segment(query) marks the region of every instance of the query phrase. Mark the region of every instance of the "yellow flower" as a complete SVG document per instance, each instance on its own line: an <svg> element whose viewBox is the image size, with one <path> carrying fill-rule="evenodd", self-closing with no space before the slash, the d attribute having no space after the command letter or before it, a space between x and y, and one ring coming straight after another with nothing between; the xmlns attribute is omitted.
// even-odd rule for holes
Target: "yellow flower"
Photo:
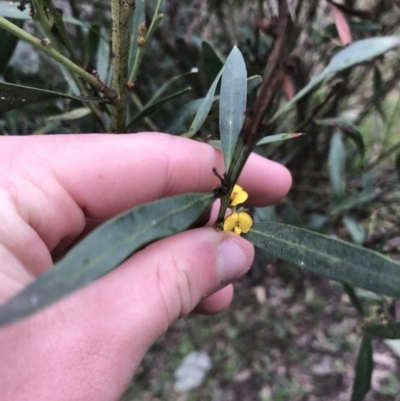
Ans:
<svg viewBox="0 0 400 401"><path fill-rule="evenodd" d="M225 219L223 228L225 232L229 232L233 231L239 235L243 232L243 233L247 233L250 229L253 223L251 216L245 212L234 212L229 216Z"/></svg>
<svg viewBox="0 0 400 401"><path fill-rule="evenodd" d="M239 185L235 185L230 197L230 206L236 206L243 203L247 200L248 196L248 193L243 190Z"/></svg>

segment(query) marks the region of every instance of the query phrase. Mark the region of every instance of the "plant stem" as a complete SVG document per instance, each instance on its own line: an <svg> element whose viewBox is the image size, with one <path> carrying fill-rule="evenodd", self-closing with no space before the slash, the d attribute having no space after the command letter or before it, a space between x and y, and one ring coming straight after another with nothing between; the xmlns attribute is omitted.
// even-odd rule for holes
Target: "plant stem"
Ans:
<svg viewBox="0 0 400 401"><path fill-rule="evenodd" d="M78 58L74 50L69 36L66 29L62 16L62 10L59 11L55 6L52 0L43 0L44 4L46 5L54 20L56 26L63 42L65 46L68 50L70 56L72 60L75 64L80 65Z"/></svg>
<svg viewBox="0 0 400 401"><path fill-rule="evenodd" d="M112 132L119 133L125 132L126 116L127 115L128 73L129 43L129 21L135 6L135 0L111 0L112 26L112 65L113 71L112 86L117 91L118 97L112 110L111 117L111 126Z"/></svg>
<svg viewBox="0 0 400 401"><path fill-rule="evenodd" d="M163 0L158 0L155 10L153 19L145 37L144 42L140 44L138 42L138 48L136 56L132 70L129 77L129 82L134 84L136 80L141 63L144 55L152 37L153 37L154 33L161 21L163 17L163 15L160 11Z"/></svg>
<svg viewBox="0 0 400 401"><path fill-rule="evenodd" d="M53 48L49 40L41 40L37 38L20 28L3 17L0 16L0 28L4 29L18 37L22 40L30 44L36 48L42 51L47 55L62 65L70 71L80 77L106 96L106 97L110 99L111 103L115 102L117 95L115 91L107 87L94 76L83 69L74 63L68 58L64 56Z"/></svg>

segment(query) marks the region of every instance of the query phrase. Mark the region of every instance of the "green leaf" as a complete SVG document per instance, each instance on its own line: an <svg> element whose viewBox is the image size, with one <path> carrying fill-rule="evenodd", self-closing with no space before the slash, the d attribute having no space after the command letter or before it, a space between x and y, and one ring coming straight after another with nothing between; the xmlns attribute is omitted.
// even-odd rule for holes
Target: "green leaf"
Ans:
<svg viewBox="0 0 400 401"><path fill-rule="evenodd" d="M348 24L350 29L352 33L365 32L378 32L382 30L382 26L381 25L376 23L372 23L368 21L350 21ZM331 37L338 37L338 33L337 29L336 24L330 24L326 26L324 30L324 34L327 35Z"/></svg>
<svg viewBox="0 0 400 401"><path fill-rule="evenodd" d="M111 74L109 73L110 65L110 55L111 57L110 49L110 45L104 28L102 28L100 34L100 40L98 49L97 58L96 69L99 75L101 81L108 85L111 78Z"/></svg>
<svg viewBox="0 0 400 401"><path fill-rule="evenodd" d="M30 12L30 8L28 4L25 10L26 11L21 11L16 7L20 4L15 1L0 1L0 16L2 16L9 19L13 19L26 20L31 19Z"/></svg>
<svg viewBox="0 0 400 401"><path fill-rule="evenodd" d="M214 81L217 76L219 72L223 67L223 62L211 44L206 41L202 41L202 56L205 72L209 80L210 84Z"/></svg>
<svg viewBox="0 0 400 401"><path fill-rule="evenodd" d="M366 324L362 326L363 331L369 335L376 338L385 339L400 339L400 323L396 322L393 322L385 324Z"/></svg>
<svg viewBox="0 0 400 401"><path fill-rule="evenodd" d="M368 335L364 334L362 339L360 348L356 364L355 372L355 376L354 380L352 393L351 397L351 401L363 401L365 396L369 392L371 385L371 380L373 368L373 354L372 350L371 339Z"/></svg>
<svg viewBox="0 0 400 401"><path fill-rule="evenodd" d="M270 121L271 123L276 120L285 113L291 109L296 102L305 96L331 75L335 74L360 63L364 62L381 55L399 46L400 44L400 37L392 36L388 36L384 37L377 37L364 39L354 42L339 52L333 57L328 65L322 72L322 73L310 81L301 91L274 114Z"/></svg>
<svg viewBox="0 0 400 401"><path fill-rule="evenodd" d="M141 119L151 114L157 110L164 104L175 98L181 96L191 90L191 88L190 87L183 90L168 96L164 98L153 104L146 106L136 115L133 118L126 127L126 129L128 129L135 123Z"/></svg>
<svg viewBox="0 0 400 401"><path fill-rule="evenodd" d="M335 206L331 211L332 214L339 214L353 209L366 203L368 203L374 200L378 194L375 190L368 189L364 191L350 197L349 197L340 203Z"/></svg>
<svg viewBox="0 0 400 401"><path fill-rule="evenodd" d="M188 103L175 113L172 119L163 127L162 131L168 133L178 135L183 134L186 130L189 122L196 114L198 110L204 99L197 99L192 101Z"/></svg>
<svg viewBox="0 0 400 401"><path fill-rule="evenodd" d="M353 242L358 245L362 245L364 242L366 238L366 234L364 230L352 217L346 216L342 218L342 221L351 237Z"/></svg>
<svg viewBox="0 0 400 401"><path fill-rule="evenodd" d="M30 15L30 8L28 4L24 11L20 11L17 7L20 3L16 1L0 1L0 16L10 19L27 20L33 19ZM89 24L78 20L70 16L63 16L64 23L69 23L87 28L89 28Z"/></svg>
<svg viewBox="0 0 400 401"><path fill-rule="evenodd" d="M361 316L364 316L364 309L361 301L357 295L354 289L354 287L344 283L342 283L342 286L344 290L349 297L351 302Z"/></svg>
<svg viewBox="0 0 400 401"><path fill-rule="evenodd" d="M0 307L0 327L32 314L48 306L69 294L83 287L117 267L134 253L148 244L165 237L184 231L194 223L214 199L213 195L207 194L184 194L159 200L133 208L117 216L98 228L75 247L60 261L53 267Z"/></svg>
<svg viewBox="0 0 400 401"><path fill-rule="evenodd" d="M132 71L137 52L138 47L138 43L139 31L140 26L145 27L146 23L146 0L135 0L135 9L131 17L129 31L129 56L128 60L129 66L128 72Z"/></svg>
<svg viewBox="0 0 400 401"><path fill-rule="evenodd" d="M149 106L156 102L167 89L174 83L178 80L185 77L189 75L195 74L198 72L189 72L175 76L162 85L153 95L149 101L147 103L145 107Z"/></svg>
<svg viewBox="0 0 400 401"><path fill-rule="evenodd" d="M228 171L230 166L233 154L238 138L243 126L245 115L247 96L247 72L245 63L242 55L239 49L235 45L229 56L224 67L221 82L219 119L219 123L221 142L225 165L225 170Z"/></svg>
<svg viewBox="0 0 400 401"><path fill-rule="evenodd" d="M185 125L190 119L194 117L199 109L200 105L204 102L204 98L200 98L202 99L197 99L187 104L179 110L163 129L163 133L164 132L175 134L183 134L186 130ZM218 118L219 114L219 96L214 96L212 105L208 115L206 119L203 124L204 125ZM256 76L249 77L247 81L247 89L248 93L249 93L258 87L262 81L261 76L255 75Z"/></svg>
<svg viewBox="0 0 400 401"><path fill-rule="evenodd" d="M191 138L200 130L204 123L209 113L211 108L214 101L214 96L216 88L223 71L223 68L217 76L209 89L205 98L203 98L198 109L195 117L193 122L189 129L189 130L185 136Z"/></svg>
<svg viewBox="0 0 400 401"><path fill-rule="evenodd" d="M77 108L73 110L60 114L53 116L48 117L46 121L57 121L64 120L66 121L79 119L84 117L90 114L91 110L90 109L86 107L81 107L83 108Z"/></svg>
<svg viewBox="0 0 400 401"><path fill-rule="evenodd" d="M85 69L87 68L89 64L97 53L98 51L101 35L101 29L99 24L93 23L95 24L92 24L88 33L86 45L86 48L84 52L84 63Z"/></svg>
<svg viewBox="0 0 400 401"><path fill-rule="evenodd" d="M363 138L360 132L356 127L344 120L340 118L330 118L326 119L316 120L316 125L327 126L332 126L338 128L342 133L350 138L354 142L362 159L365 154L365 147Z"/></svg>
<svg viewBox="0 0 400 401"><path fill-rule="evenodd" d="M377 252L343 241L333 239L327 236L296 227L275 223L256 223L245 237L256 246L264 249L274 256L297 265L302 268L331 279L378 293L400 298L400 263L393 260Z"/></svg>
<svg viewBox="0 0 400 401"><path fill-rule="evenodd" d="M377 110L381 117L384 122L385 118L385 114L382 107L383 87L383 82L382 75L379 68L376 66L374 67L373 80L373 85L374 95L373 97L376 110Z"/></svg>
<svg viewBox="0 0 400 401"><path fill-rule="evenodd" d="M0 60L0 76L4 74L5 71L17 45L19 39L18 37L3 29L0 29L0 41L1 45ZM23 22L17 20L13 21L10 21L22 28Z"/></svg>
<svg viewBox="0 0 400 401"><path fill-rule="evenodd" d="M24 86L16 85L4 82L0 82L0 113L8 111L31 104L53 99L74 99L82 101L109 102L107 98L90 97L82 96L72 96L52 91L45 90Z"/></svg>
<svg viewBox="0 0 400 401"><path fill-rule="evenodd" d="M260 146L264 145L278 141L281 141L295 138L304 134L300 133L281 133L283 134L278 134L265 137L258 142L257 142L256 146ZM221 149L221 141L219 140L211 140L207 142L214 147L218 149Z"/></svg>
<svg viewBox="0 0 400 401"><path fill-rule="evenodd" d="M343 178L344 173L345 169L345 151L344 147L340 133L334 133L331 139L329 155L329 171L330 179L333 191L337 199L343 199L345 192L345 182Z"/></svg>
<svg viewBox="0 0 400 401"><path fill-rule="evenodd" d="M302 133L281 133L283 134L279 134L268 136L263 138L259 141L257 142L256 146L260 146L278 141L282 141L299 137L300 136L305 135Z"/></svg>
<svg viewBox="0 0 400 401"><path fill-rule="evenodd" d="M399 180L400 180L400 153L399 151L396 155L395 160L395 169L396 169Z"/></svg>
<svg viewBox="0 0 400 401"><path fill-rule="evenodd" d="M299 215L297 211L291 202L286 201L284 204L281 214L283 223L293 226L300 227L302 227L302 223Z"/></svg>

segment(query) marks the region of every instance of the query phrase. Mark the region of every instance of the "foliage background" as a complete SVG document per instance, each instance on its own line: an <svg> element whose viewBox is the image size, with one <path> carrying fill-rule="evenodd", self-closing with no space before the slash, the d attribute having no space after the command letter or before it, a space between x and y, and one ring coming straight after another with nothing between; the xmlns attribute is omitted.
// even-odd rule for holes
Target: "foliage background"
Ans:
<svg viewBox="0 0 400 401"><path fill-rule="evenodd" d="M234 305L226 313L214 318L193 316L176 324L150 351L125 399L150 400L349 400L360 336L358 313L340 286L259 253L251 273L237 285ZM381 251L400 259L399 165L395 163L400 141L397 129L400 104L398 92L400 65L397 55L390 54L345 72L304 99L290 115L276 126L276 132L292 132L299 126L308 136L260 148L259 152L288 166L294 177L293 187L287 198L276 207L253 211L255 215L313 229ZM192 90L173 99L133 125L130 131L155 130L167 131L184 106L194 99L204 97L210 85L202 52L202 40L210 42L224 61L235 43L246 59L249 76L263 73L271 46L271 38L254 22L254 16L259 15L269 22L276 13L275 1L198 0L194 1L166 0L163 4L164 21L157 29L146 53L134 89L129 95L131 117L141 110L163 84L175 76L198 70L175 81L165 93L174 94L190 86ZM294 56L287 68L286 90L279 91L273 107L277 107L291 91L296 92L321 71L341 45L328 1L291 1L296 20L290 28L288 47ZM62 100L32 105L0 115L0 130L3 135L102 132L102 128L92 114L72 119L63 118L64 113L83 108L79 101ZM5 81L65 92L72 90L56 63L19 41L13 58L1 72ZM395 1L381 0L341 2L349 8L368 12L345 16L351 24L353 40L374 36L398 34L400 12ZM374 340L375 368L369 400L393 400L400 393L399 346L393 350L382 341ZM188 394L178 395L173 392L173 372L185 355L196 349L206 349L212 357L213 365L203 386ZM66 14L103 29L106 38L110 37L110 5L108 0L88 1L56 1ZM98 46L88 30L72 24L67 26L82 61L91 53L85 64L88 71L98 67ZM347 131L331 125L320 126L316 120L339 118L351 123L361 138L367 152L363 161ZM371 317L382 315L382 300L377 301L371 294L361 293L361 297ZM218 125L212 122L201 130L202 137L218 138ZM36 21L25 21L23 28L39 37L43 36ZM146 22L149 27L156 1L147 1ZM256 95L250 94L249 103Z"/></svg>

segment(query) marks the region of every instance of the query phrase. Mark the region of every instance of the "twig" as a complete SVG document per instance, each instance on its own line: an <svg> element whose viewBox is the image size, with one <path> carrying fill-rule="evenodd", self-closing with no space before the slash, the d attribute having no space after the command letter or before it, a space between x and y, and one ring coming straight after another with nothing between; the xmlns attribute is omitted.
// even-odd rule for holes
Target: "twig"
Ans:
<svg viewBox="0 0 400 401"><path fill-rule="evenodd" d="M163 0L158 0L155 10L153 19L144 39L144 42L138 43L138 47L136 56L132 70L130 73L128 82L131 84L134 84L136 80L143 57L152 38L158 26L163 18L163 14L160 11Z"/></svg>
<svg viewBox="0 0 400 401"><path fill-rule="evenodd" d="M286 29L289 18L289 12L286 0L279 0L279 19L277 27L277 33L262 84L258 97L253 107L247 110L244 125L234 152L231 165L233 167L227 172L223 186L230 189L222 198L219 212L215 227L221 229L224 218L230 199L230 195L235 184L243 168L246 161L260 138L260 130L266 113L273 101L275 95L278 89L284 74L281 64L285 55ZM264 129L261 135L265 133Z"/></svg>
<svg viewBox="0 0 400 401"><path fill-rule="evenodd" d="M111 115L111 124L112 132L119 133L125 132L125 128L127 111L127 99L128 89L127 85L128 79L129 27L129 21L135 6L135 0L111 0L112 26L112 66L113 70L112 87L117 91L118 97L112 110Z"/></svg>
<svg viewBox="0 0 400 401"><path fill-rule="evenodd" d="M117 96L115 91L107 87L93 75L87 72L57 51L52 45L49 39L44 39L40 40L17 26L6 19L0 16L0 28L3 28L23 40L40 50L66 68L71 72L76 74L106 96L112 102L114 102Z"/></svg>

